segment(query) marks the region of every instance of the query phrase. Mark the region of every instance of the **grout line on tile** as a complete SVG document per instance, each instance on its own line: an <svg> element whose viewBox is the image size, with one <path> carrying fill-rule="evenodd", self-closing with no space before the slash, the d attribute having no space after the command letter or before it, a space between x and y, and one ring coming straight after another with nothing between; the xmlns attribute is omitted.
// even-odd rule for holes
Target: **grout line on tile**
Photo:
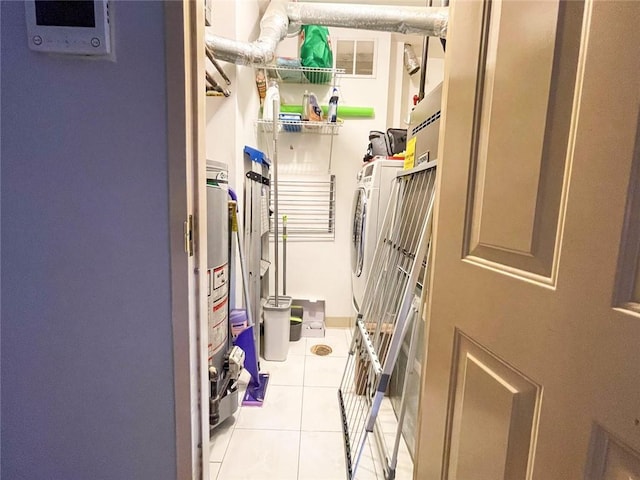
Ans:
<svg viewBox="0 0 640 480"><path fill-rule="evenodd" d="M300 474L301 455L302 437L302 414L304 406L304 388L303 390L302 407L300 415L300 429L298 433L299 433L298 451L297 462L297 473L296 478L299 478Z"/></svg>
<svg viewBox="0 0 640 480"><path fill-rule="evenodd" d="M298 479L300 476L301 454L302 438L302 425L304 409L304 405L305 391L306 390L305 383L306 359L306 353L303 357L303 362L302 395L302 400L300 412L299 435L298 456L297 473L296 478ZM305 340L305 354L307 345Z"/></svg>
<svg viewBox="0 0 640 480"><path fill-rule="evenodd" d="M240 414L240 408L242 408L243 407L239 407L235 414L233 416L233 426L231 427L231 431L229 435L228 441L226 443L222 457L221 462L212 462L215 463L219 463L222 465L225 459L230 444L236 428L238 418Z"/></svg>
<svg viewBox="0 0 640 480"><path fill-rule="evenodd" d="M216 464L219 465L218 470L216 473L215 479L213 480L217 480L221 469L222 467L222 462L209 462L210 467L210 471L209 475L211 475L211 466Z"/></svg>

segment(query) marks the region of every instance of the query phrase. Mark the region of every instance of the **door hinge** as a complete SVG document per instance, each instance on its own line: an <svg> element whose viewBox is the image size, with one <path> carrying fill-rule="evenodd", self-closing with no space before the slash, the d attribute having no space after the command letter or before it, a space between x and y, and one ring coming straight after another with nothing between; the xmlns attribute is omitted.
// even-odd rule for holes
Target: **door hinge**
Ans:
<svg viewBox="0 0 640 480"><path fill-rule="evenodd" d="M187 219L184 223L183 229L184 233L184 248L189 257L194 255L194 245L193 222L193 215L188 215Z"/></svg>

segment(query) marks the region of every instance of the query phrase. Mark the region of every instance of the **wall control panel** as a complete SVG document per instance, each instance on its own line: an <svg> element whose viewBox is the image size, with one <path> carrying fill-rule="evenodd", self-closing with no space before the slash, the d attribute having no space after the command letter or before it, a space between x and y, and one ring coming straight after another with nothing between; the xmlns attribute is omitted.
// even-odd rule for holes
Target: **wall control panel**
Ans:
<svg viewBox="0 0 640 480"><path fill-rule="evenodd" d="M28 40L28 45L32 50L46 52L81 55L107 55L111 53L111 41L109 0L26 0L25 6Z"/></svg>

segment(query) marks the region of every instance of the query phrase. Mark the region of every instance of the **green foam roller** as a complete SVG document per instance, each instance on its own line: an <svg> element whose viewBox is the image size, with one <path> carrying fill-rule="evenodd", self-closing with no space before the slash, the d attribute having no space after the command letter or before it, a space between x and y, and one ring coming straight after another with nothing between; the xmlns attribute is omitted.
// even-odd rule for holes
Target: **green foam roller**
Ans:
<svg viewBox="0 0 640 480"><path fill-rule="evenodd" d="M373 107L348 106L338 105L338 116L342 118L375 118L375 112ZM281 105L280 110L283 113L302 113L302 105ZM326 106L322 106L322 110L326 115L327 108Z"/></svg>

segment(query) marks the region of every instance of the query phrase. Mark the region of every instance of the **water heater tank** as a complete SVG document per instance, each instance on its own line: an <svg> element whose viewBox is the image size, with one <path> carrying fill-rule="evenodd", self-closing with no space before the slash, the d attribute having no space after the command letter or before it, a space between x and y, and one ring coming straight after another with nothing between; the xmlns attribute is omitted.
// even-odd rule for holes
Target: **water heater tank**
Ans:
<svg viewBox="0 0 640 480"><path fill-rule="evenodd" d="M206 170L207 184L206 192L207 196L207 264L208 290L208 354L209 364L215 366L221 371L228 345L228 313L229 269L228 170L227 165L218 161L207 160Z"/></svg>

